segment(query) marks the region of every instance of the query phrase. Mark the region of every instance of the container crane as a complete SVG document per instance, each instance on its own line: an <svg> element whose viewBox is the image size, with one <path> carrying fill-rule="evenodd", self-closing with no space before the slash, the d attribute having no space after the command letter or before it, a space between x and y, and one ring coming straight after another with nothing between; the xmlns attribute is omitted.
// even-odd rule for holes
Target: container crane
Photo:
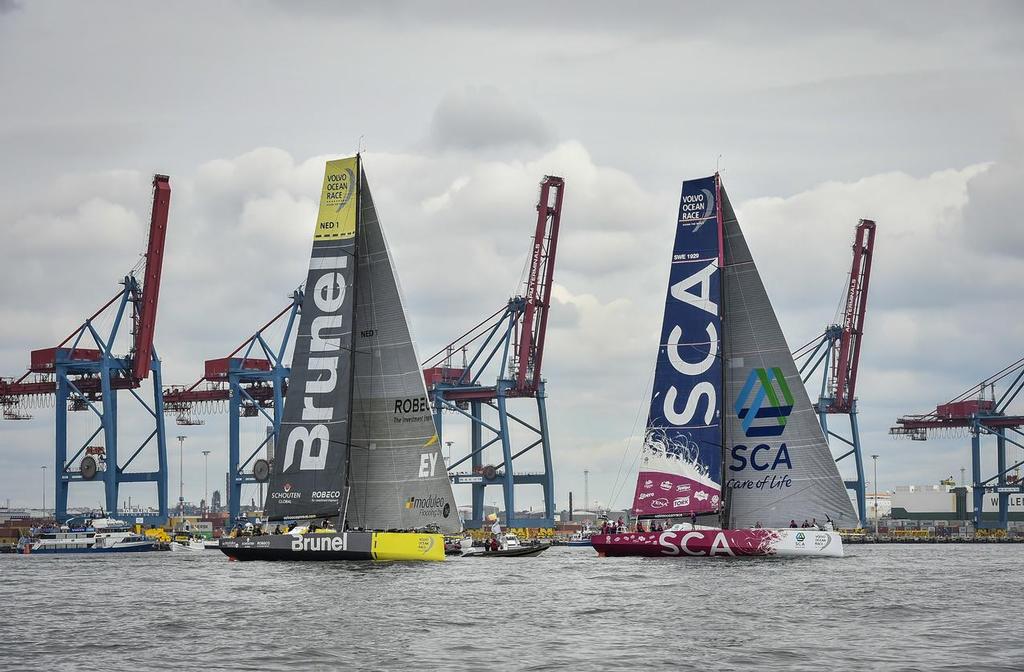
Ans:
<svg viewBox="0 0 1024 672"><path fill-rule="evenodd" d="M467 526L482 526L485 489L490 486L502 486L505 510L505 524L510 527L552 527L554 523L554 494L552 460L545 401L545 381L541 374L563 196L564 179L546 175L541 184L525 294L511 298L505 305L424 362L424 377L433 405L438 438L443 442L444 412L459 414L471 423L471 445L469 454L447 464L452 483L472 485L472 518L466 521ZM543 488L544 518L517 518L515 511L515 485L538 484ZM542 454L543 470L539 472L516 472L514 461L539 446ZM535 399L537 420L528 421L508 410L512 399ZM523 447L514 449L510 429L512 422L528 430L532 441ZM484 449L500 443L502 459L498 464L484 464ZM455 471L468 460L471 471ZM461 366L454 365L453 358L461 353ZM476 350L472 357L467 356L471 348Z"/></svg>
<svg viewBox="0 0 1024 672"><path fill-rule="evenodd" d="M280 431L284 397L291 368L285 364L285 355L303 298L302 290L296 290L287 306L225 357L206 360L203 377L188 387L174 386L166 388L163 395L165 412L176 415L176 422L181 425L203 424L197 416L227 402L229 413L229 440L228 505L230 520L234 521L240 514L242 485L249 483L263 483L269 478L270 464ZM269 424L265 438L254 448L245 460L241 460L241 418L262 416ZM271 345L270 329L285 317L284 331L276 345ZM256 457L266 447L267 459Z"/></svg>
<svg viewBox="0 0 1024 672"><path fill-rule="evenodd" d="M837 463L850 456L854 456L856 479L844 481L846 488L855 492L861 527L867 527L867 519L864 468L857 416L856 386L861 345L863 336L876 226L874 221L861 219L855 230L852 265L843 305L843 315L841 323L828 326L822 334L797 350L793 356L800 364L800 374L805 385L819 370L821 377L819 400L815 405L820 424L828 439L834 439L846 445L848 450L835 458ZM828 415L847 415L850 423L850 437L846 438L829 429Z"/></svg>
<svg viewBox="0 0 1024 672"><path fill-rule="evenodd" d="M22 410L26 402L55 399L55 517L63 522L67 516L70 483L101 479L104 483L106 511L113 514L118 511L119 484L126 482L156 482L159 505L158 521L167 520L167 467L160 365L154 345L157 310L171 191L169 176L157 174L153 180L153 202L141 285L134 272L121 280L122 289L56 346L32 351L29 370L18 379L0 379L0 404L5 419L26 419L32 416ZM153 419L152 431L124 462L119 459L117 394L126 389ZM97 417L98 425L72 456L68 458L68 411L89 411ZM157 467L155 471L128 471L129 467L155 438ZM117 356L113 352L129 309L131 325L131 347L128 356ZM97 319L113 307L112 327L102 335L97 327ZM152 373L152 400L148 401L136 391ZM102 434L100 445L92 444Z"/></svg>
<svg viewBox="0 0 1024 672"><path fill-rule="evenodd" d="M1009 407L1020 395L1024 387L1024 358L1021 358L948 401L938 405L931 413L902 416L890 430L891 435L922 441L927 440L929 435L965 431L971 435L973 524L975 529L998 528L1006 531L1008 525L1009 495L1024 493L1024 485L1010 473L1024 465L1024 459L1007 467L1007 442L1024 450L1024 415L1009 413ZM996 438L997 473L984 479L981 463L981 436L991 436ZM985 492L998 494L998 512L995 521L986 520L983 511L983 500ZM1005 391L997 397L995 390L997 384L1006 384Z"/></svg>

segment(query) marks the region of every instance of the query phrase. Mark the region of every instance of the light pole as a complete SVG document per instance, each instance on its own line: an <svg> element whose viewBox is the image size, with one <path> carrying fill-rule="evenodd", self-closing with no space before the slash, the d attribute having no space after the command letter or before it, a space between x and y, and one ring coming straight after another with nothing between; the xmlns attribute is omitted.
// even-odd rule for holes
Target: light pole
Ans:
<svg viewBox="0 0 1024 672"><path fill-rule="evenodd" d="M961 467L960 469L961 473L960 485L962 489L965 485L965 467Z"/></svg>
<svg viewBox="0 0 1024 672"><path fill-rule="evenodd" d="M209 450L203 450L202 453L204 457L204 503L206 510L209 510L208 487L208 456L211 451Z"/></svg>
<svg viewBox="0 0 1024 672"><path fill-rule="evenodd" d="M42 475L42 507L43 515L45 518L46 512L46 497L45 493L46 489L46 465L41 465Z"/></svg>
<svg viewBox="0 0 1024 672"><path fill-rule="evenodd" d="M179 442L179 516L184 517L183 481L183 445L184 441L187 437L183 435L179 435L177 438Z"/></svg>
<svg viewBox="0 0 1024 672"><path fill-rule="evenodd" d="M446 459L446 471L451 463L451 452L453 441L449 440L445 442L448 452Z"/></svg>
<svg viewBox="0 0 1024 672"><path fill-rule="evenodd" d="M873 460L874 474L874 503L875 535L877 538L878 532L878 493L877 470L877 458L880 457L876 454L871 455Z"/></svg>
<svg viewBox="0 0 1024 672"><path fill-rule="evenodd" d="M589 470L584 470L584 475L585 483L584 485L585 507L587 511L591 511L591 503L589 499Z"/></svg>

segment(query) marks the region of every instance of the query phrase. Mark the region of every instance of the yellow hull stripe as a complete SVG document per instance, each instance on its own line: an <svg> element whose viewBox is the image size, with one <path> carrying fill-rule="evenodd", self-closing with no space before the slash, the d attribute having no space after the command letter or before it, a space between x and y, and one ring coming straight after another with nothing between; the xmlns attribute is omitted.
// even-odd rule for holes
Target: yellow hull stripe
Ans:
<svg viewBox="0 0 1024 672"><path fill-rule="evenodd" d="M406 560L437 561L443 561L445 558L443 534L417 533L375 533L373 535L371 555L374 560L381 561Z"/></svg>

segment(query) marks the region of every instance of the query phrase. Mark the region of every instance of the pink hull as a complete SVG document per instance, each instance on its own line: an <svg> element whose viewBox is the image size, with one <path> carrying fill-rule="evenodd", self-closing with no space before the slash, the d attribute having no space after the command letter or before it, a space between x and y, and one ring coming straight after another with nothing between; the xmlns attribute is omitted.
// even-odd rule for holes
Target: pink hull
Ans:
<svg viewBox="0 0 1024 672"><path fill-rule="evenodd" d="M789 530L747 529L724 530L716 529L686 529L659 532L603 534L591 536L592 545L600 556L636 556L659 557L716 556L736 557L745 556L814 556L839 557L843 555L841 538L836 533L805 529Z"/></svg>

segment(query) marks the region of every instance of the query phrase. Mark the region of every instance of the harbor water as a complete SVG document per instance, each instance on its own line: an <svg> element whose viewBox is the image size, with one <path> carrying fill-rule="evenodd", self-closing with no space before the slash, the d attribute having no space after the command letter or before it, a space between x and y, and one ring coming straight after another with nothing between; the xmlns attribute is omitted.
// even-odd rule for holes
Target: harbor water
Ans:
<svg viewBox="0 0 1024 672"><path fill-rule="evenodd" d="M1019 545L851 546L843 559L600 559L588 548L556 547L533 559L450 559L444 563L231 563L218 552L129 554L118 556L0 556L0 604L4 604L1 668L87 670L208 669L539 670L701 670L1003 670L1024 667L1024 643L1017 632L1009 582L1024 572L1024 556Z"/></svg>

